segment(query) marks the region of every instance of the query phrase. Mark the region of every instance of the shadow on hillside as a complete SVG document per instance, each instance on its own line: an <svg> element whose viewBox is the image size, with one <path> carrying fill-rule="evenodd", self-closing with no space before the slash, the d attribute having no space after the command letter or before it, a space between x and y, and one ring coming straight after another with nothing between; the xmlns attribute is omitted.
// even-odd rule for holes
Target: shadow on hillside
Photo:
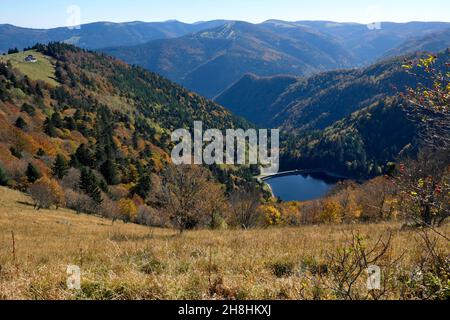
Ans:
<svg viewBox="0 0 450 320"><path fill-rule="evenodd" d="M32 207L34 208L35 206L34 204L24 201L17 201L17 203L25 206Z"/></svg>

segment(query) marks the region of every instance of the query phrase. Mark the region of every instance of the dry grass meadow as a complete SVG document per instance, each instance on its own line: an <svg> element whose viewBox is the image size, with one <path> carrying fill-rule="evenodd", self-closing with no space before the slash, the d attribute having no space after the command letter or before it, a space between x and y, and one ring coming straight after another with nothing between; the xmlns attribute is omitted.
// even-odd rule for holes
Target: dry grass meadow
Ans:
<svg viewBox="0 0 450 320"><path fill-rule="evenodd" d="M375 244L380 237L392 232L392 244L379 262L387 268L383 276L388 283L383 299L408 298L408 270L412 270L421 255L420 235L414 230L401 230L400 223L386 223L367 225L346 225L312 226L245 231L241 230L205 231L191 231L180 235L174 230L154 229L116 222L113 226L109 220L86 215L79 215L67 210L50 211L46 210L34 211L28 196L0 187L0 299L314 299L339 299L334 286L335 280L327 262L332 254L348 246L353 234L361 234L368 249ZM82 288L78 291L71 291L66 288L66 267L73 264L82 267ZM361 275L353 286L356 293L362 297L367 294L366 275ZM440 249L449 252L445 242L439 242ZM450 229L448 225L440 231L449 234ZM12 232L16 242L13 249Z"/></svg>

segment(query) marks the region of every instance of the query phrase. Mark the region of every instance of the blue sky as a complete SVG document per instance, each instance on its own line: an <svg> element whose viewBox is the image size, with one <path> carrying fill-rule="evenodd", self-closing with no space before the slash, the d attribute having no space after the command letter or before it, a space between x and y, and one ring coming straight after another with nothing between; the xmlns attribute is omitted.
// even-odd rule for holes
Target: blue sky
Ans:
<svg viewBox="0 0 450 320"><path fill-rule="evenodd" d="M67 25L68 17L67 8L71 5L77 5L81 10L81 22L106 21L120 22L137 20L144 21L161 21L174 19L186 22L191 22L216 19L244 20L251 22L260 22L270 19L279 19L292 21L301 20L331 20L341 22L357 22L366 23L384 21L404 22L409 21L450 21L450 1L444 0L307 0L136 0L0 0L0 24L5 23L28 27L39 27L44 28Z"/></svg>

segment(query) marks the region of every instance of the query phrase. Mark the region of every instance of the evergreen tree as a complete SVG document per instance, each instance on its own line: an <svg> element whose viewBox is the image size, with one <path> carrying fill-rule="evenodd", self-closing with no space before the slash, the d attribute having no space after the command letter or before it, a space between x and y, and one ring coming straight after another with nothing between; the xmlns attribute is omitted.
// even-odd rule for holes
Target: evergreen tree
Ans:
<svg viewBox="0 0 450 320"><path fill-rule="evenodd" d="M31 116L34 116L36 113L35 107L34 107L31 105L27 103L25 103L22 105L21 112L24 112Z"/></svg>
<svg viewBox="0 0 450 320"><path fill-rule="evenodd" d="M41 148L40 147L36 154L37 157L41 157L45 156L45 151Z"/></svg>
<svg viewBox="0 0 450 320"><path fill-rule="evenodd" d="M71 131L76 129L76 123L73 117L65 117L64 120L65 124L65 128L66 128Z"/></svg>
<svg viewBox="0 0 450 320"><path fill-rule="evenodd" d="M38 169L34 167L31 163L29 163L26 171L26 175L29 182L32 183L36 182L40 177L41 175Z"/></svg>
<svg viewBox="0 0 450 320"><path fill-rule="evenodd" d="M72 166L77 167L83 166L92 168L94 164L94 157L91 151L85 144L81 144L74 155L72 155L71 164Z"/></svg>
<svg viewBox="0 0 450 320"><path fill-rule="evenodd" d="M59 112L54 112L52 116L51 117L51 121L56 128L62 128L63 126L63 122L62 120Z"/></svg>
<svg viewBox="0 0 450 320"><path fill-rule="evenodd" d="M35 87L35 94L39 97L43 98L44 97L44 93L43 92L40 84L38 82Z"/></svg>
<svg viewBox="0 0 450 320"><path fill-rule="evenodd" d="M26 129L27 125L26 121L21 117L20 117L16 119L15 125L16 127L23 130L24 129Z"/></svg>
<svg viewBox="0 0 450 320"><path fill-rule="evenodd" d="M152 185L150 176L147 174L143 174L139 179L137 184L136 185L132 190L132 194L136 194L145 200L148 196L151 190Z"/></svg>
<svg viewBox="0 0 450 320"><path fill-rule="evenodd" d="M47 118L44 123L44 133L51 137L56 137L57 134L55 126L51 119Z"/></svg>
<svg viewBox="0 0 450 320"><path fill-rule="evenodd" d="M21 150L18 149L14 147L10 147L10 151L13 156L19 159L21 159L22 158L22 154Z"/></svg>
<svg viewBox="0 0 450 320"><path fill-rule="evenodd" d="M100 179L99 183L98 181L98 186L102 192L103 191L104 193L108 193L109 192L109 188L107 183L106 183L104 179Z"/></svg>
<svg viewBox="0 0 450 320"><path fill-rule="evenodd" d="M0 165L0 185L3 186L7 186L8 182L8 179L6 173L2 167Z"/></svg>
<svg viewBox="0 0 450 320"><path fill-rule="evenodd" d="M81 170L80 183L80 189L92 199L95 203L100 204L103 202L103 201L100 188L99 188L97 179L94 174L90 168L83 167Z"/></svg>
<svg viewBox="0 0 450 320"><path fill-rule="evenodd" d="M114 185L118 184L118 178L117 167L113 160L108 159L101 165L100 170L106 181L109 185Z"/></svg>
<svg viewBox="0 0 450 320"><path fill-rule="evenodd" d="M62 179L67 175L69 168L68 163L64 157L60 154L58 154L55 160L52 170L53 176L57 177L58 179Z"/></svg>

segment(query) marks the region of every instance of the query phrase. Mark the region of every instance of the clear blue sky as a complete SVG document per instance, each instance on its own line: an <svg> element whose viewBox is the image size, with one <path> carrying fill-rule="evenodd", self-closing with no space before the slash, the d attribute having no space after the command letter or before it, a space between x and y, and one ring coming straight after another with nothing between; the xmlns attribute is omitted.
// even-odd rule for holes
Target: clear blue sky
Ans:
<svg viewBox="0 0 450 320"><path fill-rule="evenodd" d="M68 19L67 8L71 5L78 5L81 10L81 22L106 21L120 22L137 20L144 21L161 21L174 19L186 22L191 22L215 19L243 20L251 22L260 22L270 19L279 19L291 21L302 20L331 20L341 22L357 22L366 23L384 21L404 22L409 21L450 21L450 0L295 0L0 0L0 24L5 23L29 27L46 27L65 26Z"/></svg>

